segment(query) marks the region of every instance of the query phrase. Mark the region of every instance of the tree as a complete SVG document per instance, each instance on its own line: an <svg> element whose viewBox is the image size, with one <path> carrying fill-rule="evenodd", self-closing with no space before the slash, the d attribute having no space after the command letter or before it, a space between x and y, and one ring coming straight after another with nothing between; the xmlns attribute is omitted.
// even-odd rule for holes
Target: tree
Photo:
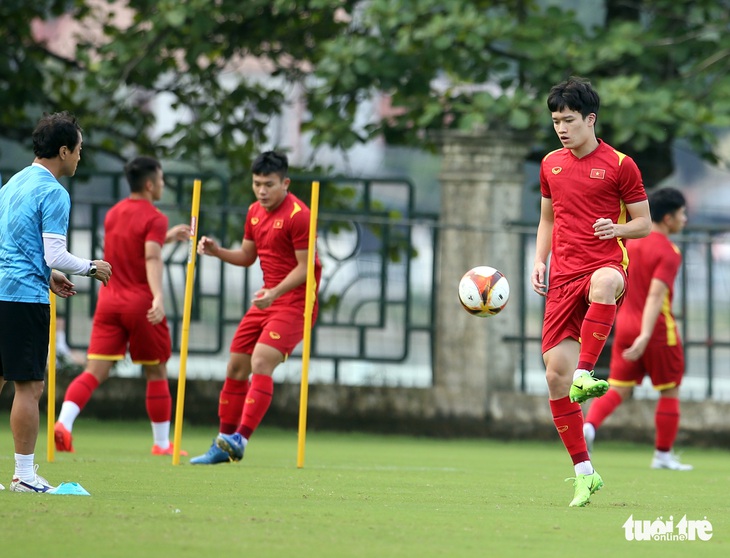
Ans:
<svg viewBox="0 0 730 558"><path fill-rule="evenodd" d="M604 17L594 25L581 24L576 13L530 1L370 0L354 26L322 47L327 51L317 67L318 85L312 92L311 130L328 129L329 135L314 138L347 147L353 140L344 123L351 122L357 102L366 94L384 91L401 113L370 125L367 131L369 138L383 134L391 141L412 143L428 141L428 131L446 128L469 129L481 126L496 129L510 128L527 132L536 145L536 153L543 153L550 133L544 100L550 85L573 74L590 77L603 95L598 131L636 159L649 186L653 186L672 172L670 147L676 139L684 139L700 154L712 160L716 128L729 125L730 75L729 2L708 0L695 2L671 0L608 0L603 4Z"/></svg>
<svg viewBox="0 0 730 558"><path fill-rule="evenodd" d="M270 121L282 112L291 91L301 91L308 101L307 127L315 144L344 148L382 135L393 144L426 145L431 131L446 128L472 129L480 126L523 131L538 153L555 144L543 102L549 86L573 73L590 77L602 94L599 134L637 160L650 187L672 172L669 148L678 139L686 140L697 152L711 159L716 129L730 124L730 41L726 32L730 19L728 0L609 0L594 3L594 23L550 0L295 0L187 0L48 0L40 7L18 0L4 0L0 6L0 103L0 136L26 141L40 110L69 109L84 122L87 153L104 152L121 158L140 151L189 162L196 168L226 169L234 180L247 177L251 157L268 139ZM29 24L34 18L49 19L65 11L83 23L75 55L63 58L35 39ZM354 125L357 108L364 99L387 94L396 110L391 117L358 128ZM261 82L235 70L245 57L255 57L268 65L273 79ZM162 95L183 119L160 124L151 103ZM124 23L118 14L133 15Z"/></svg>

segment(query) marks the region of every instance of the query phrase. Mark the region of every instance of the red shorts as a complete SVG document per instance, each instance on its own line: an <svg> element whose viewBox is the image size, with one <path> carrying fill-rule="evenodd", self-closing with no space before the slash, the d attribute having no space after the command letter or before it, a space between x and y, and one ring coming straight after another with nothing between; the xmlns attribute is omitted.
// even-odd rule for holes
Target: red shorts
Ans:
<svg viewBox="0 0 730 558"><path fill-rule="evenodd" d="M581 327L589 306L589 293L592 274L588 274L554 288L548 288L543 324L542 339L542 354L556 346L565 339L572 338L579 342ZM628 281L625 271L619 266L609 266L621 272L624 278L624 290L617 300L617 306L621 305Z"/></svg>
<svg viewBox="0 0 730 558"><path fill-rule="evenodd" d="M262 310L252 305L240 322L232 340L230 347L230 353L252 354L255 344L260 343L273 347L283 354L286 359L303 338L304 328L304 309L286 306L272 306ZM311 320L313 325L316 319L316 306Z"/></svg>
<svg viewBox="0 0 730 558"><path fill-rule="evenodd" d="M680 386L685 368L685 361L682 343L678 340L677 345L669 346L664 343L650 343L640 359L633 362L625 360L622 356L622 352L632 344L634 339L622 339L617 336L613 341L609 377L608 381L611 385L629 387L641 384L644 377L648 374L655 389L660 391Z"/></svg>
<svg viewBox="0 0 730 558"><path fill-rule="evenodd" d="M123 360L128 348L132 361L137 364L149 365L165 363L169 360L171 353L171 338L166 318L159 324L153 325L146 319L146 313L122 313L97 311L94 316L87 357L91 360Z"/></svg>

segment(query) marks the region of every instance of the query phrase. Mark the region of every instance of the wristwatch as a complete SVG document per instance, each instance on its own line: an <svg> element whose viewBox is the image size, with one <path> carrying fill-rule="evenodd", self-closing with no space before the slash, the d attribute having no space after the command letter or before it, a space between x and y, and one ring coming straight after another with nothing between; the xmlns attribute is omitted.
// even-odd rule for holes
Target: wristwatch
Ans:
<svg viewBox="0 0 730 558"><path fill-rule="evenodd" d="M88 271L87 276L91 277L95 277L97 273L97 267L92 260L90 267Z"/></svg>

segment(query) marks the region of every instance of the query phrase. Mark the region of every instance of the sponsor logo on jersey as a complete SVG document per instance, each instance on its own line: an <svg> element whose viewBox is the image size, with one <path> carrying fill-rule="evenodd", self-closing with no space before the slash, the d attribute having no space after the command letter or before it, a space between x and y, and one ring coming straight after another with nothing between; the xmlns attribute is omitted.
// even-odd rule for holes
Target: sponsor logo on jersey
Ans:
<svg viewBox="0 0 730 558"><path fill-rule="evenodd" d="M253 225L257 225L259 222L259 218L257 217L253 217L251 220L251 224Z"/></svg>
<svg viewBox="0 0 730 558"><path fill-rule="evenodd" d="M273 339L277 340L281 338L281 335L276 332L272 331L270 333L269 331L269 336Z"/></svg>
<svg viewBox="0 0 730 558"><path fill-rule="evenodd" d="M562 171L562 167L553 167L551 170L552 173L556 175L560 173Z"/></svg>

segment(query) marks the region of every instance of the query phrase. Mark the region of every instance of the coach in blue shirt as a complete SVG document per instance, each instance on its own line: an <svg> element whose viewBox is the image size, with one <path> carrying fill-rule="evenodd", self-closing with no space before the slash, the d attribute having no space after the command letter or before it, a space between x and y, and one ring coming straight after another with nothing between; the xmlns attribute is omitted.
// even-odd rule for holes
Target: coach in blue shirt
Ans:
<svg viewBox="0 0 730 558"><path fill-rule="evenodd" d="M75 294L74 286L63 273L91 276L106 285L111 275L111 265L106 261L77 258L66 250L66 240L70 211L70 196L58 181L60 177L74 175L81 156L82 144L82 131L75 117L63 112L42 116L33 133L33 146L35 157L33 163L13 176L0 190L0 390L6 381L14 381L15 391L10 420L15 449L15 472L9 487L11 491L44 493L54 488L37 473L38 466L34 464L34 452L39 429L39 402L43 389L48 352L50 317L49 289L62 298Z"/></svg>

